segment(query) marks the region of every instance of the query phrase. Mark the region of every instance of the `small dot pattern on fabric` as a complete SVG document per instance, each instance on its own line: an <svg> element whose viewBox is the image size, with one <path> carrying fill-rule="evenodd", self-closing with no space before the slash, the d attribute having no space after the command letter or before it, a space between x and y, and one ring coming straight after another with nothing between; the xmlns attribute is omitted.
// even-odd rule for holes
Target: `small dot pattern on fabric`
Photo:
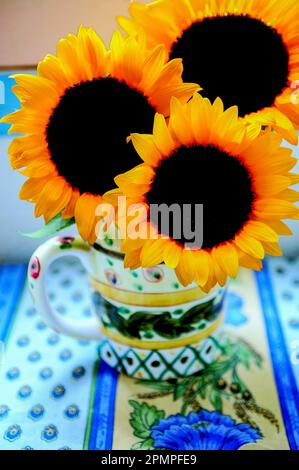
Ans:
<svg viewBox="0 0 299 470"><path fill-rule="evenodd" d="M46 325L33 306L29 292L26 288L18 308L17 316L7 343L5 362L0 369L0 449L7 450L34 449L38 450L83 449L85 432L89 408L90 393L94 363L98 358L96 342L73 339L55 332ZM82 265L72 258L57 261L49 268L47 283L49 300L61 316L87 317L90 313L90 296L87 278L82 275Z"/></svg>
<svg viewBox="0 0 299 470"><path fill-rule="evenodd" d="M281 325L285 335L287 345L291 363L293 367L295 378L299 388L299 257L285 257L281 258L274 258L268 261L269 269L276 302L280 316Z"/></svg>

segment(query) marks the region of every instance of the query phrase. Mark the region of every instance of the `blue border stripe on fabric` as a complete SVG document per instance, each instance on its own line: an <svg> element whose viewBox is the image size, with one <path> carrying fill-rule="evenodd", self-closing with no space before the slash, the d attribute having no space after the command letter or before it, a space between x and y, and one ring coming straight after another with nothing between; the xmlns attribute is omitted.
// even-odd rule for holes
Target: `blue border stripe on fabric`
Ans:
<svg viewBox="0 0 299 470"><path fill-rule="evenodd" d="M93 412L89 443L89 450L112 450L113 438L115 403L118 375L119 375L117 371L109 366L103 361L101 360L97 375L94 401L92 405L93 407Z"/></svg>
<svg viewBox="0 0 299 470"><path fill-rule="evenodd" d="M281 325L268 269L267 263L264 263L264 269L260 272L256 273L256 277L260 293L269 344L272 360L273 368L283 417L290 447L293 451L299 449L299 394L285 341L285 339Z"/></svg>
<svg viewBox="0 0 299 470"><path fill-rule="evenodd" d="M27 267L24 265L1 265L0 270L0 341L5 342L13 320L15 315L18 303L22 294L26 276Z"/></svg>

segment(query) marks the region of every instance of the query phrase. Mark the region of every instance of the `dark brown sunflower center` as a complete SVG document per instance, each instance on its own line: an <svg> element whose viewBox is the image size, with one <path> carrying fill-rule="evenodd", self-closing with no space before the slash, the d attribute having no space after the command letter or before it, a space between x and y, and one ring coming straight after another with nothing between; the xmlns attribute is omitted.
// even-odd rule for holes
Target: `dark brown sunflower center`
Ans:
<svg viewBox="0 0 299 470"><path fill-rule="evenodd" d="M148 204L168 204L166 205L179 204L182 214L184 209L183 205L189 205L192 209L191 214L191 226L195 229L195 204L203 204L203 248L211 248L231 239L238 233L244 224L250 217L254 195L252 188L251 175L239 159L226 153L215 146L202 146L180 147L168 158L163 160L157 170L151 189L147 195ZM183 245L191 240L184 237L184 227L182 226L182 237L177 241ZM169 233L163 233L168 236L173 236L171 223ZM161 233L161 224L157 227ZM184 220L182 216L182 224Z"/></svg>
<svg viewBox="0 0 299 470"><path fill-rule="evenodd" d="M127 144L126 139L132 132L151 133L155 110L142 93L113 78L108 77L82 83L66 90L49 121L46 133L49 151L60 175L64 176L73 187L78 188L81 193L88 192L95 194L102 194L116 186L113 180L115 176L128 170L141 162L131 143Z"/></svg>
<svg viewBox="0 0 299 470"><path fill-rule="evenodd" d="M213 100L219 95L222 99L226 107L238 105L241 116L260 110L273 104L275 99L288 84L289 68L289 54L281 36L276 30L259 20L246 15L230 15L210 17L192 24L173 45L170 55L171 58L182 57L184 66L183 77L185 81L199 83L203 88L203 94Z"/></svg>

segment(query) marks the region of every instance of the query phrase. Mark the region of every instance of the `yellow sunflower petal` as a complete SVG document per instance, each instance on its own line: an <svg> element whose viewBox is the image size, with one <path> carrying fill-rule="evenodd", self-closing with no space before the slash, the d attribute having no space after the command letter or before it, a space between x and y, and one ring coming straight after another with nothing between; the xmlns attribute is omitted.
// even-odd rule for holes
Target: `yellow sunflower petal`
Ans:
<svg viewBox="0 0 299 470"><path fill-rule="evenodd" d="M211 276L209 280L206 285L202 286L200 286L202 290L206 293L209 293L216 285L217 284L217 280L215 276Z"/></svg>
<svg viewBox="0 0 299 470"><path fill-rule="evenodd" d="M274 230L268 225L262 222L251 220L243 227L243 231L250 236L260 241L265 242L277 242L278 240L278 235L276 231Z"/></svg>
<svg viewBox="0 0 299 470"><path fill-rule="evenodd" d="M39 194L35 199L36 204L35 207L35 216L38 217L44 215L47 222L48 220L47 213L49 213L53 216L51 218L58 214L62 209L68 202L68 200L64 201L64 194L66 193L69 200L71 194L68 190L69 186L66 182L64 178L59 176L55 176L55 177L48 179L42 190ZM55 212L57 206L61 209L52 215L53 211ZM63 200L65 204L60 207L60 203Z"/></svg>
<svg viewBox="0 0 299 470"><path fill-rule="evenodd" d="M215 259L220 270L222 270L224 274L223 279L226 274L234 279L237 277L239 266L237 251L232 244L227 243L220 246L212 249L212 257Z"/></svg>
<svg viewBox="0 0 299 470"><path fill-rule="evenodd" d="M273 220L269 221L268 219L267 224L267 225L271 227L274 231L275 230L278 235L289 236L293 235L293 233L289 227L283 222L279 220Z"/></svg>
<svg viewBox="0 0 299 470"><path fill-rule="evenodd" d="M241 251L239 253L239 260L240 266L244 267L245 268L254 270L259 271L261 271L263 267L262 261L259 259L257 259Z"/></svg>
<svg viewBox="0 0 299 470"><path fill-rule="evenodd" d="M180 283L185 287L192 283L192 279L190 275L186 270L184 257L182 255L181 258L178 264L175 269L176 275Z"/></svg>
<svg viewBox="0 0 299 470"><path fill-rule="evenodd" d="M235 238L235 244L245 253L254 257L258 259L263 259L265 254L263 246L261 242L250 236L244 233L240 233L242 234L238 234Z"/></svg>
<svg viewBox="0 0 299 470"><path fill-rule="evenodd" d="M169 127L171 132L174 137L174 139L180 142L185 145L191 144L194 140L193 134L190 126L186 117L186 113L184 111L183 106L180 101L176 98L172 98L170 104L171 110L171 114L169 122Z"/></svg>
<svg viewBox="0 0 299 470"><path fill-rule="evenodd" d="M195 279L197 283L201 286L206 286L209 280L211 273L211 266L212 262L210 254L204 250L194 250L193 255L195 259L194 258L195 266Z"/></svg>
<svg viewBox="0 0 299 470"><path fill-rule="evenodd" d="M141 81L143 73L144 57L144 53L141 42L137 41L135 37L130 37L124 38L118 30L116 30L113 35L110 45L111 53L111 74L121 79L127 80L132 86L137 87Z"/></svg>
<svg viewBox="0 0 299 470"><path fill-rule="evenodd" d="M144 245L145 244L145 240L141 239L134 239L128 238L124 240L123 240L121 244L121 251L125 252L134 251L141 249Z"/></svg>
<svg viewBox="0 0 299 470"><path fill-rule="evenodd" d="M270 126L275 130L284 138L292 144L295 145L298 143L298 136L296 131L292 123L288 117L273 107L274 108L265 108L257 113L250 115L245 118L246 122L253 124L259 124L265 126Z"/></svg>
<svg viewBox="0 0 299 470"><path fill-rule="evenodd" d="M72 189L70 185L66 183L64 186L62 193L60 198L59 198L50 206L48 208L44 213L45 222L47 223L48 222L54 217L58 214L60 214L63 209L68 205L70 200L72 196Z"/></svg>
<svg viewBox="0 0 299 470"><path fill-rule="evenodd" d="M131 134L132 142L135 149L144 162L149 165L156 166L161 159L161 155L155 143L153 135L139 134Z"/></svg>
<svg viewBox="0 0 299 470"><path fill-rule="evenodd" d="M120 189L125 195L130 197L139 196L146 193L149 190L151 181L152 181L154 174L153 169L149 166L145 164L141 164L129 171L120 175L115 178L115 182L119 187Z"/></svg>
<svg viewBox="0 0 299 470"><path fill-rule="evenodd" d="M57 175L57 171L55 166L52 162L48 160L48 161L39 160L36 162L34 162L28 165L26 169L19 172L25 176L32 177L41 177L53 175Z"/></svg>
<svg viewBox="0 0 299 470"><path fill-rule="evenodd" d="M108 64L108 54L104 43L92 28L87 28L81 25L79 29L78 36L78 52L80 56L81 61L85 63L86 79L91 80L95 77L100 77L105 75L107 70Z"/></svg>
<svg viewBox="0 0 299 470"><path fill-rule="evenodd" d="M268 255L275 256L282 256L282 252L278 243L263 242L263 244L265 251Z"/></svg>
<svg viewBox="0 0 299 470"><path fill-rule="evenodd" d="M153 136L153 140L156 147L159 150L163 156L167 156L173 151L174 147L174 143L169 130L164 116L158 113L157 112L154 119ZM161 156L157 157L155 153L153 160L155 165L159 160L160 162ZM138 151L135 145L134 145L139 155L141 155Z"/></svg>
<svg viewBox="0 0 299 470"><path fill-rule="evenodd" d="M64 71L63 67L57 57L49 53L38 65L37 69L39 76L45 78L56 85L59 92L65 89L66 84L71 85L71 81L68 78Z"/></svg>
<svg viewBox="0 0 299 470"><path fill-rule="evenodd" d="M294 218L299 218L299 210L294 204L289 201L282 200L276 199L263 199L255 202L254 213L257 216L263 219L267 219L271 220L275 219Z"/></svg>
<svg viewBox="0 0 299 470"><path fill-rule="evenodd" d="M42 191L45 185L48 180L46 176L41 178L31 178L25 181L19 193L19 195L20 199L27 200L31 200Z"/></svg>
<svg viewBox="0 0 299 470"><path fill-rule="evenodd" d="M280 199L284 199L289 201L292 202L298 202L299 200L299 192L295 190L291 189L286 189L277 195Z"/></svg>
<svg viewBox="0 0 299 470"><path fill-rule="evenodd" d="M139 85L140 87L144 87L145 90L149 89L158 78L164 65L166 62L167 53L165 48L163 45L159 45L151 51L149 53L144 63L143 70L143 76L141 81Z"/></svg>
<svg viewBox="0 0 299 470"><path fill-rule="evenodd" d="M169 241L164 250L163 256L164 264L170 268L171 268L175 269L177 266L180 260L182 254L182 250L181 246L174 242Z"/></svg>
<svg viewBox="0 0 299 470"><path fill-rule="evenodd" d="M65 207L61 215L62 215L62 218L67 219L74 217L75 212L75 208L78 198L79 200L80 195L79 191L77 189L73 189L71 197L68 203Z"/></svg>
<svg viewBox="0 0 299 470"><path fill-rule="evenodd" d="M95 230L96 220L96 209L101 202L101 197L92 195L93 194L85 193L78 198L75 208L75 218L79 233L83 239L93 244L96 239L96 234Z"/></svg>
<svg viewBox="0 0 299 470"><path fill-rule="evenodd" d="M156 240L147 240L144 245L141 252L140 257L142 267L149 267L154 266L163 262L164 256L164 249L168 242L167 239L160 238Z"/></svg>
<svg viewBox="0 0 299 470"><path fill-rule="evenodd" d="M140 254L141 250L139 249L132 251L128 251L125 255L124 262L124 266L125 268L129 268L133 270L138 268L139 266L140 268Z"/></svg>
<svg viewBox="0 0 299 470"><path fill-rule="evenodd" d="M180 83L180 79L182 75L183 70L182 59L173 59L165 64L158 78L152 86L150 90L152 93L156 92L161 91L162 88L165 88L171 85L176 85Z"/></svg>

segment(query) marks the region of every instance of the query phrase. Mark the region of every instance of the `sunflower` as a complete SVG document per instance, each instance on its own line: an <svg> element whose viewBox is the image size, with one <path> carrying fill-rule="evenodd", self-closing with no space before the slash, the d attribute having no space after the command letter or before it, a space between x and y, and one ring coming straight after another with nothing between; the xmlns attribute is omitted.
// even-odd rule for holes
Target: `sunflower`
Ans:
<svg viewBox="0 0 299 470"><path fill-rule="evenodd" d="M110 197L127 196L127 205L139 203L145 210L139 214L138 231L133 234L128 229L132 219L128 217L126 238L121 245L125 254L125 265L131 268L153 266L163 262L169 267L175 269L179 280L184 286L194 281L205 291L209 291L216 284L225 285L228 277L236 278L239 266L260 270L265 254L281 256L278 240L279 235L291 235L291 231L281 219L291 218L299 219L299 211L293 203L299 199L297 192L289 187L299 181L299 177L289 171L297 164L290 148L281 147L282 138L279 134L268 131L257 136L239 117L236 105L224 111L223 102L218 97L213 103L196 93L193 99L183 105L174 97L171 102L171 111L168 125L163 115L156 113L152 135L131 134L132 142L143 162L131 170L114 178L119 188ZM176 203L181 209L186 204L194 208L196 204L203 204L203 237L201 246L188 247L186 233L173 237L172 225L167 232L161 222L152 217L152 208L163 204L169 207ZM139 239L135 238L135 233L141 233Z"/></svg>
<svg viewBox="0 0 299 470"><path fill-rule="evenodd" d="M92 243L95 239L96 208L102 201L104 193L114 187L113 180L116 175L136 165L139 159L131 143L125 140L132 131L145 133L151 131L156 111L168 116L170 97L175 96L183 102L187 101L199 87L194 84L182 83L182 62L179 58L168 62L165 47L160 45L148 51L145 39L125 38L117 31L113 34L109 53L102 41L94 31L81 26L77 35L70 34L67 38L60 40L57 47L57 55L48 55L38 64L38 76L21 74L14 76L16 83L13 90L21 102L21 109L5 117L1 121L12 124L10 132L26 134L14 139L9 148L10 163L14 169L24 169L22 173L29 178L20 190L20 198L35 202L35 216L44 216L46 223L61 212L63 218L75 218L81 236Z"/></svg>
<svg viewBox="0 0 299 470"><path fill-rule="evenodd" d="M203 88L203 94L213 102L217 96L221 97L226 108L237 104L240 117L245 117L250 125L256 127L269 126L278 131L293 144L297 144L298 138L295 128L299 127L299 0L160 0L144 5L132 1L129 10L132 18L118 17L119 24L125 31L136 34L141 31L146 32L149 46L153 47L162 42L167 48L170 59L179 57L183 59L184 71L183 76L184 80L199 83Z"/></svg>

